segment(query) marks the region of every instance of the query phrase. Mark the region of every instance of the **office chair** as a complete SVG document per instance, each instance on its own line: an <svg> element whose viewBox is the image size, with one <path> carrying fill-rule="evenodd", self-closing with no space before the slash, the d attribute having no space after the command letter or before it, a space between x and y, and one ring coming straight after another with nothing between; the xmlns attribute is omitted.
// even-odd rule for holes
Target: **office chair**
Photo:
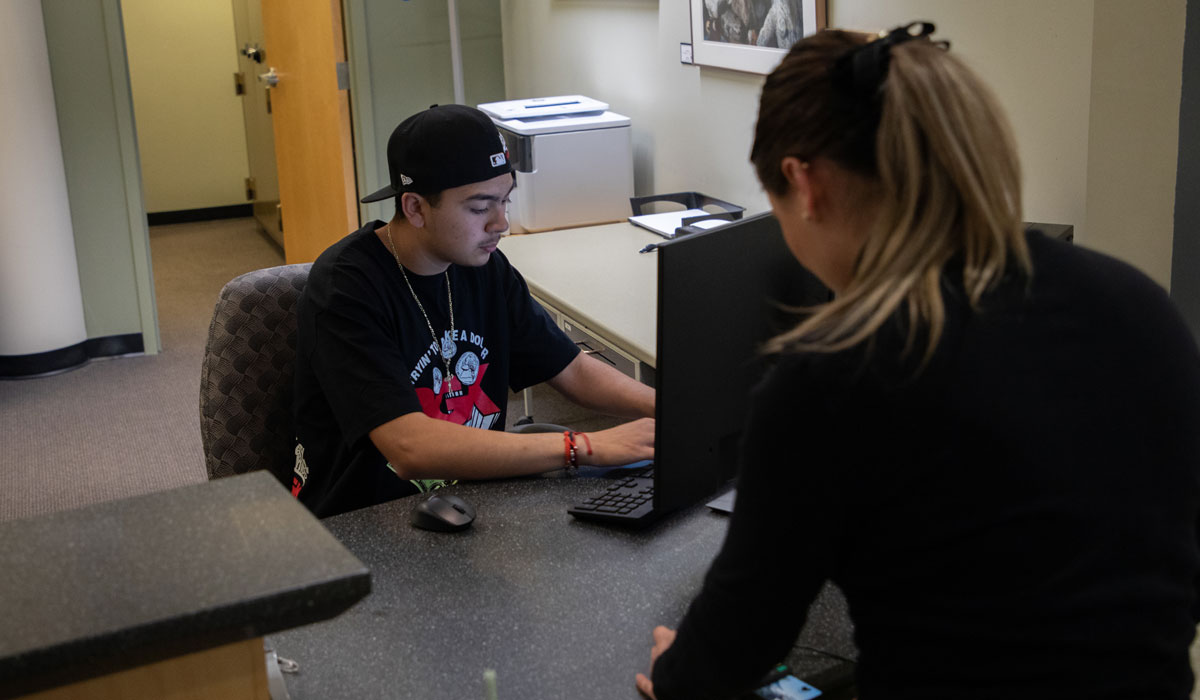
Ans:
<svg viewBox="0 0 1200 700"><path fill-rule="evenodd" d="M259 469L268 469L287 489L292 487L295 441L291 411L297 330L295 305L305 285L311 263L264 268L236 277L222 288L214 310L202 366L200 394L201 435L209 479L231 476ZM533 423L530 416L510 432L562 432L566 427L547 423Z"/></svg>
<svg viewBox="0 0 1200 700"><path fill-rule="evenodd" d="M200 404L201 436L210 480L260 469L268 470L286 487L291 488L295 441L291 413L297 325L295 306L306 282L311 264L307 263L261 269L238 276L224 286L215 305L201 371Z"/></svg>

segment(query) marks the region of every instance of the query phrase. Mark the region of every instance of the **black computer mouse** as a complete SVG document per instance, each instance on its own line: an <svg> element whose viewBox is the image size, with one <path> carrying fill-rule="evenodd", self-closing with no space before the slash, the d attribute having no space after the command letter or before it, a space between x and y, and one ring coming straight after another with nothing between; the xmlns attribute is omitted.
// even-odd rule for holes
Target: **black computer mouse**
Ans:
<svg viewBox="0 0 1200 700"><path fill-rule="evenodd" d="M440 532L452 532L464 530L472 524L476 515L475 509L459 497L449 494L434 493L413 510L410 523L417 528Z"/></svg>

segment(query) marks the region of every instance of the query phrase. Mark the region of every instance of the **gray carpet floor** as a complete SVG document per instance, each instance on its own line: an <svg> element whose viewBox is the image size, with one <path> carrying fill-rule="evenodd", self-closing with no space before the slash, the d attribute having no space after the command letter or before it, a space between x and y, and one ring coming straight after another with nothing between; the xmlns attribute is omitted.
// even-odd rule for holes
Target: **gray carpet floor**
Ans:
<svg viewBox="0 0 1200 700"><path fill-rule="evenodd" d="M162 351L158 354L101 359L64 373L31 379L0 381L0 435L4 435L0 463L4 486L0 491L0 519L14 519L177 487L206 480L199 436L198 399L200 363L213 306L220 288L232 277L252 269L282 264L282 253L258 233L251 218L153 227L150 234Z"/></svg>
<svg viewBox="0 0 1200 700"><path fill-rule="evenodd" d="M254 269L283 264L282 253L257 231L252 219L231 220L153 227L150 234L160 331L164 348L160 354L103 359L57 375L21 380L0 380L0 520L21 518L198 483L206 479L199 432L198 400L200 367L213 306L221 287L235 276ZM547 387L534 388L533 412L536 420L570 425L581 430L597 430L616 424L616 420L578 408ZM525 413L519 395L510 397L509 425Z"/></svg>

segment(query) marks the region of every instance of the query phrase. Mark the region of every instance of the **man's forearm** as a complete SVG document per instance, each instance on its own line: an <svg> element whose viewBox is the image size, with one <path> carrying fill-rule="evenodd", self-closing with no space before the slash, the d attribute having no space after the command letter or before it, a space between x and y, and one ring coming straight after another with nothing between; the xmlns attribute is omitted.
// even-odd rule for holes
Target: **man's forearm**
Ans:
<svg viewBox="0 0 1200 700"><path fill-rule="evenodd" d="M371 431L368 436L402 479L462 479L471 480L510 477L541 473L565 466L569 455L561 433L519 434L467 427L431 418L421 413L410 413L392 420ZM652 458L654 445L654 420L642 419L593 433L581 446L575 457L580 465L614 466Z"/></svg>
<svg viewBox="0 0 1200 700"><path fill-rule="evenodd" d="M655 390L631 378L612 367L587 355L580 354L561 373L547 382L571 401L586 408L611 415L630 418L651 417L655 415Z"/></svg>
<svg viewBox="0 0 1200 700"><path fill-rule="evenodd" d="M558 434L517 435L498 431L470 428L431 418L419 413L410 413L388 422L371 431L370 438L400 477L407 479L484 479L541 473L563 466L563 437Z"/></svg>

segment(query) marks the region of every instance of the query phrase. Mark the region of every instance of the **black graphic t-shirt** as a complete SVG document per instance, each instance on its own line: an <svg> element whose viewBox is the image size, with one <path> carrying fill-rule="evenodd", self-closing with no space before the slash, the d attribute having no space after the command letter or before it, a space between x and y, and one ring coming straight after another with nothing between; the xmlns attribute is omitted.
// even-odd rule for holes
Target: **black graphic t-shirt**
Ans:
<svg viewBox="0 0 1200 700"><path fill-rule="evenodd" d="M373 232L385 223L375 220L327 249L315 262L297 307L298 326L294 413L298 443L294 493L320 518L412 494L429 487L398 478L368 437L370 430L412 411L462 425L503 431L509 389L516 391L557 376L579 351L532 298L523 279L500 252L493 253L488 263L476 268L451 265L447 275L421 276L408 272L408 278L429 320L417 305L390 251ZM453 300L454 329L451 333L451 295Z"/></svg>

